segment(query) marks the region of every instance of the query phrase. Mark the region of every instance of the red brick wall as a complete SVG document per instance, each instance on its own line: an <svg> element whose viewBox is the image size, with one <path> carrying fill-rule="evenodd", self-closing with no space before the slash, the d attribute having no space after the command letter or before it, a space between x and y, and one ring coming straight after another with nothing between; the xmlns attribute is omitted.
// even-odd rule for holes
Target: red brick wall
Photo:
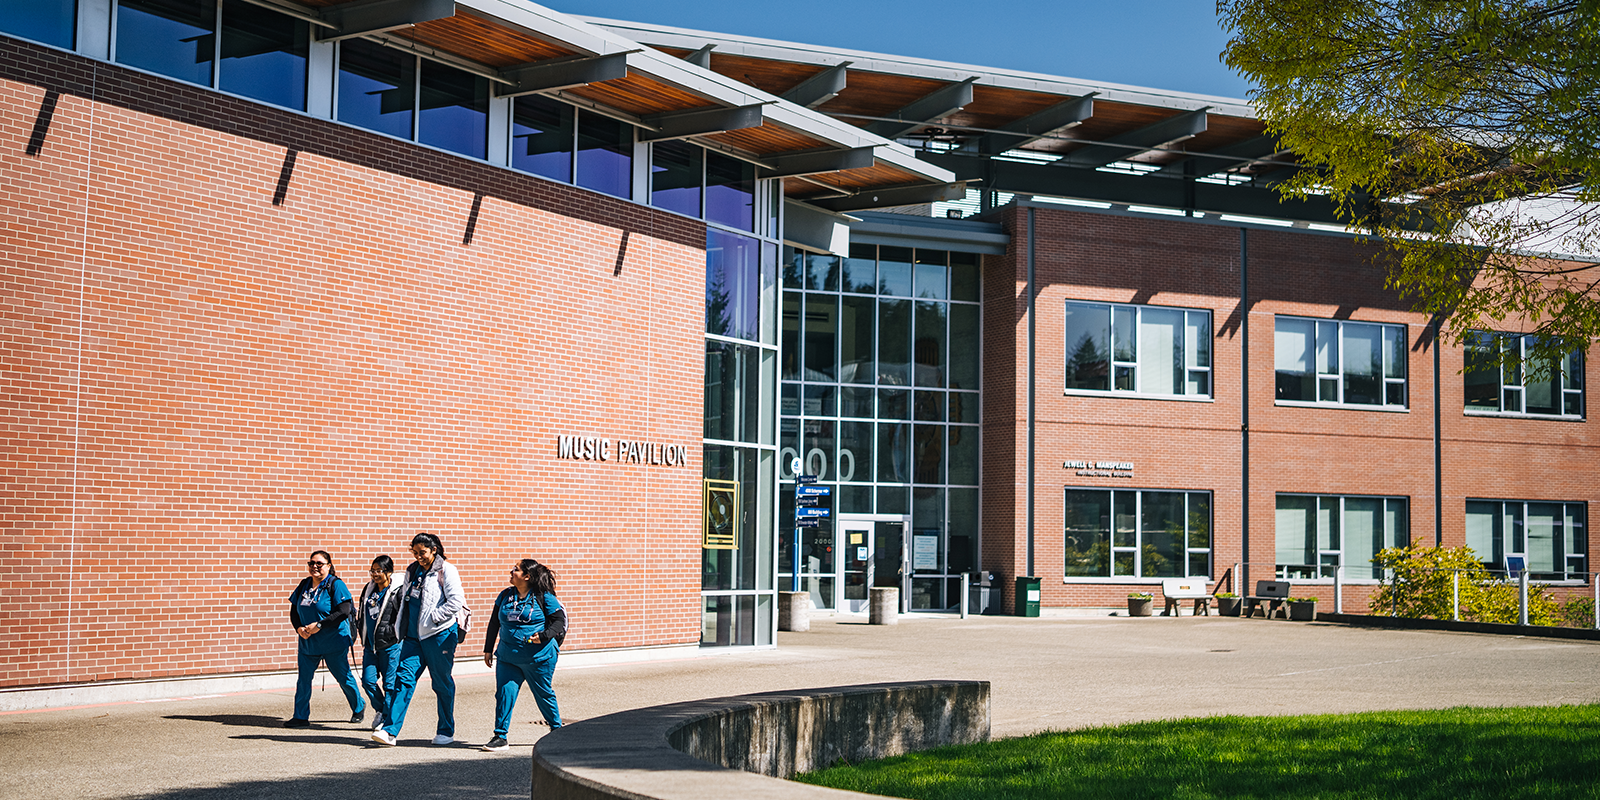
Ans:
<svg viewBox="0 0 1600 800"><path fill-rule="evenodd" d="M1224 578L1234 562L1251 561L1250 580L1270 578L1275 554L1275 500L1278 492L1408 496L1412 540L1432 545L1435 530L1433 352L1426 319L1384 286L1374 250L1349 238L1285 230L1248 230L1250 431L1249 554L1243 541L1241 376L1245 359L1240 303L1240 229L1192 221L1036 208L1037 314L1035 567L1046 606L1119 605L1134 585L1063 582L1063 487L1071 486L1209 490L1213 498L1213 578ZM1469 497L1600 502L1600 439L1586 422L1469 417L1462 415L1462 350L1447 344L1440 354L1444 476L1443 544L1464 545L1464 501ZM1070 299L1211 309L1213 329L1213 403L1064 395L1063 302ZM1014 239L1008 256L986 258L984 567L1002 571L1010 607L1010 580L1026 571L1027 345L1026 295L1027 209L1012 208L1004 219ZM1406 324L1409 338L1409 410L1402 412L1276 406L1274 399L1274 316L1280 314ZM1085 478L1061 466L1067 459L1111 459L1135 462L1134 478ZM1365 608L1365 590L1352 587L1345 597L1347 611ZM1308 586L1298 592L1331 600L1331 591ZM1590 362L1586 384L1592 387L1600 371Z"/></svg>
<svg viewBox="0 0 1600 800"><path fill-rule="evenodd" d="M0 594L0 686L282 669L293 665L294 637L284 615L310 549L326 548L357 593L370 557L385 552L404 565L413 532L440 533L482 622L514 559L534 556L555 569L574 621L569 650L696 642L699 636L699 513L704 251L703 225L587 192L2 39L9 61L0 84L0 204L8 224L0 244L5 447ZM572 433L685 445L693 455L687 467L557 461L556 436ZM40 153L26 154L48 88L61 92ZM289 150L298 150L283 204L272 204ZM462 242L476 197L483 197L470 245Z"/></svg>

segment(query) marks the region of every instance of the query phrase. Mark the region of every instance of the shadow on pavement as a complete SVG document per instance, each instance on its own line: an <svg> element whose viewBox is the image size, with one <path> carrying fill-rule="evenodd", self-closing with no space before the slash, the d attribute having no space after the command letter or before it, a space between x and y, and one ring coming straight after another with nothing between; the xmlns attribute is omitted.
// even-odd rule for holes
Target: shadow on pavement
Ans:
<svg viewBox="0 0 1600 800"><path fill-rule="evenodd" d="M512 752L490 755L469 763L429 761L393 767L378 767L352 772L326 772L328 762L317 763L314 769L322 773L304 778L231 782L214 787L178 789L136 796L144 800L239 800L245 798L273 798L277 800L324 800L342 797L388 797L493 800L527 800L531 789L531 765L528 748L513 748Z"/></svg>
<svg viewBox="0 0 1600 800"><path fill-rule="evenodd" d="M232 726L278 728L283 728L284 719L282 717L246 714L219 714L215 715L167 715L163 719L209 722Z"/></svg>

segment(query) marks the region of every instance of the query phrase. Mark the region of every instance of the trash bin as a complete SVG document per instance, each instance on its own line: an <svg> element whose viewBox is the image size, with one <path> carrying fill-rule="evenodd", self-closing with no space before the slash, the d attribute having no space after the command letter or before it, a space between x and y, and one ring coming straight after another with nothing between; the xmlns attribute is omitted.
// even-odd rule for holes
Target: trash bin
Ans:
<svg viewBox="0 0 1600 800"><path fill-rule="evenodd" d="M1014 615L1024 617L1038 617L1040 606L1040 593L1041 579L1036 577L1017 577L1015 581L1015 606Z"/></svg>

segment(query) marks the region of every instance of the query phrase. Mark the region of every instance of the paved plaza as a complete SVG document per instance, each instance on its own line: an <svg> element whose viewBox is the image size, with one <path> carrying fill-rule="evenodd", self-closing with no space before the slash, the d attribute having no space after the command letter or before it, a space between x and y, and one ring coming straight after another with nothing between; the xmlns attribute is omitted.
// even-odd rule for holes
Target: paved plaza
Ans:
<svg viewBox="0 0 1600 800"><path fill-rule="evenodd" d="M894 627L868 626L863 618L819 617L807 633L780 633L779 648L668 661L559 669L555 682L565 716L573 722L635 707L751 692L916 679L991 680L995 736L1153 719L1224 714L1265 715L1460 706L1545 705L1600 702L1600 642L1351 627L1331 624L1231 618L1139 618L1048 615L1042 618L910 616ZM284 730L293 690L0 714L0 798L313 798L372 797L527 798L531 747L543 731L531 697L523 694L507 752L488 754L475 749L491 735L493 688L488 674L458 676L457 732L464 744L433 747L433 696L423 681L397 748L369 747L366 727L348 724L348 710L335 686L314 694L311 730Z"/></svg>

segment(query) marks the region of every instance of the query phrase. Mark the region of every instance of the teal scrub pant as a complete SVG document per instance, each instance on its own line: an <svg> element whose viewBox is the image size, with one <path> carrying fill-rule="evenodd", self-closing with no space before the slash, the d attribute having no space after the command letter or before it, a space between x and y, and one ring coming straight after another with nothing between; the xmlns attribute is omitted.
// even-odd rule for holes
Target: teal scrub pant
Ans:
<svg viewBox="0 0 1600 800"><path fill-rule="evenodd" d="M298 653L298 677L294 703L294 718L308 721L310 714L310 700L314 675L319 664L325 662L329 673L342 689L353 713L361 713L366 708L356 681L349 667L347 650L341 649L331 653L311 655Z"/></svg>
<svg viewBox="0 0 1600 800"><path fill-rule="evenodd" d="M422 671L428 670L436 698L438 719L436 734L453 737L455 690L452 671L459 634L459 628L453 625L448 629L424 640L406 639L401 644L395 679L395 689L389 704L384 730L391 736L398 736Z"/></svg>
<svg viewBox="0 0 1600 800"><path fill-rule="evenodd" d="M494 732L496 736L505 738L509 731L513 709L519 694L521 683L526 682L533 693L537 705L546 723L553 729L562 727L557 700L552 687L552 680L557 658L552 657L546 660L525 664L513 664L501 659L496 662L496 715Z"/></svg>
<svg viewBox="0 0 1600 800"><path fill-rule="evenodd" d="M388 703L395 691L396 670L402 645L397 644L384 648L363 647L362 686L372 706L374 713L380 716L387 716L389 707Z"/></svg>

